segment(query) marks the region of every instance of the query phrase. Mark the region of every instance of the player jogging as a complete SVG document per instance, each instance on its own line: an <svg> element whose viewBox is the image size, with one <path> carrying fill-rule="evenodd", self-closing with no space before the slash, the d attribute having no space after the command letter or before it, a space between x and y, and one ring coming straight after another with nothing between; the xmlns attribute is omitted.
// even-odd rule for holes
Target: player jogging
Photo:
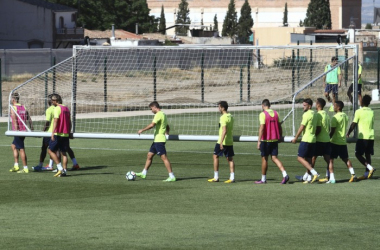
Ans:
<svg viewBox="0 0 380 250"><path fill-rule="evenodd" d="M304 183L311 183L315 182L319 175L312 167L312 158L314 155L316 144L316 137L317 117L315 113L312 109L313 101L309 98L303 100L303 107L304 113L302 117L302 121L297 133L291 142L295 144L299 136L304 132L299 147L297 160L313 175L313 179L310 175Z"/></svg>
<svg viewBox="0 0 380 250"><path fill-rule="evenodd" d="M233 159L234 154L233 145L233 133L234 119L232 115L227 112L228 108L228 103L225 101L220 101L218 104L218 111L222 114L220 118L219 125L219 138L215 146L214 151L213 158L214 174L214 178L208 180L208 182L219 182L219 157L224 155L228 162L230 170L230 178L223 183L235 183L235 178L234 174L235 170L235 165Z"/></svg>
<svg viewBox="0 0 380 250"><path fill-rule="evenodd" d="M268 167L268 156L271 155L271 159L276 165L282 173L283 177L281 184L285 184L289 181L289 177L281 161L277 158L278 152L278 141L280 140L282 133L282 128L279 119L280 119L278 113L274 110L270 109L271 104L267 98L262 101L262 106L263 112L260 113L259 117L260 125L258 138L257 149L261 151L261 155L262 161L261 165L262 171L262 175L261 180L254 182L257 184L266 184L266 175Z"/></svg>
<svg viewBox="0 0 380 250"><path fill-rule="evenodd" d="M177 180L173 173L170 161L168 159L165 145L166 141L166 137L165 134L169 134L170 130L167 119L166 114L162 112L158 102L154 101L149 104L149 108L150 108L153 114L155 114L154 118L151 124L147 125L145 128L141 129L137 132L139 135L143 132L152 128L155 127L154 136L154 140L147 155L145 166L142 172L135 174L145 180L148 171L152 163L153 158L156 154L160 156L169 174L168 178L163 181L166 182L173 182Z"/></svg>
<svg viewBox="0 0 380 250"><path fill-rule="evenodd" d="M19 94L15 92L12 95L11 103L12 105L10 110L11 114L12 124L12 131L27 131L25 126L28 122L28 124L33 131L32 121L27 111L24 106L19 103L19 98L20 98ZM10 170L10 172L25 173L30 173L27 165L27 158L25 150L25 146L24 143L25 137L18 136L14 136L14 139L11 146L13 152L14 160L14 166ZM23 164L23 168L21 171L19 168L19 154Z"/></svg>
<svg viewBox="0 0 380 250"><path fill-rule="evenodd" d="M365 95L362 99L361 104L362 108L355 111L354 119L347 134L347 138L358 125L358 139L356 143L355 151L355 155L359 162L365 166L366 170L364 175L357 179L362 180L372 177L375 170L371 164L371 157L374 153L374 112L369 106L372 99L369 95ZM362 156L365 155L365 157Z"/></svg>
<svg viewBox="0 0 380 250"><path fill-rule="evenodd" d="M330 165L329 163L330 175L330 179L328 183L335 183L335 177L333 171L334 160L339 156L346 165L351 175L349 182L353 182L357 180L355 173L349 158L347 147L346 138L346 134L348 122L348 116L343 112L342 112L344 105L342 101L336 101L334 107L334 111L336 114L332 117L331 122L330 140L331 144Z"/></svg>
<svg viewBox="0 0 380 250"><path fill-rule="evenodd" d="M331 102L331 97L330 99L329 93L332 92L332 104L329 111L333 111L333 106L336 100L338 100L338 88L341 87L342 74L341 73L340 67L336 67L335 69L323 76L323 87L325 88L324 92L326 92L324 94L328 101ZM333 56L331 59L331 64L326 65L325 69L325 73L326 72L330 70L336 66L338 62L338 58Z"/></svg>
<svg viewBox="0 0 380 250"><path fill-rule="evenodd" d="M58 170L54 177L66 176L67 166L67 157L66 153L69 147L69 137L72 137L71 130L71 125L70 110L66 106L62 104L62 98L57 94L53 94L51 99L54 106L54 115L52 132L48 151L50 156L54 161L57 165ZM60 151L62 159L62 164L57 155L58 150Z"/></svg>

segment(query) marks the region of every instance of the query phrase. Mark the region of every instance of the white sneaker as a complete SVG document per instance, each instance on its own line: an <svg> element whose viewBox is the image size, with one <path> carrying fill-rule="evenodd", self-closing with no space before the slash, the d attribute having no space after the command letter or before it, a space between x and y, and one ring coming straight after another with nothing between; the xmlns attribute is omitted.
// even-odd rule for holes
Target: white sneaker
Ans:
<svg viewBox="0 0 380 250"><path fill-rule="evenodd" d="M52 170L53 173L57 173L58 171L58 169L56 169Z"/></svg>

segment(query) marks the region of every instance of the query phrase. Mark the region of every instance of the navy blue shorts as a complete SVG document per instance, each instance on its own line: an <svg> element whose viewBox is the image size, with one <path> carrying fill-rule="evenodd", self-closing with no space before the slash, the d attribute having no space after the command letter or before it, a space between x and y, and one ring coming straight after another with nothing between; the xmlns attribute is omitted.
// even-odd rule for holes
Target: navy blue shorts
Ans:
<svg viewBox="0 0 380 250"><path fill-rule="evenodd" d="M347 145L339 145L332 143L331 144L331 152L330 157L331 159L335 159L339 157L338 156L342 159L347 159L349 158L348 153Z"/></svg>
<svg viewBox="0 0 380 250"><path fill-rule="evenodd" d="M49 149L54 152L55 152L58 150L60 150L62 152L67 152L70 146L69 141L69 137L63 137L55 135L54 136L55 140L54 141L50 140L49 143Z"/></svg>
<svg viewBox="0 0 380 250"><path fill-rule="evenodd" d="M331 149L330 142L316 142L316 147L315 151L314 156L318 156L329 155L331 154Z"/></svg>
<svg viewBox="0 0 380 250"><path fill-rule="evenodd" d="M357 154L362 155L367 154L374 155L374 140L358 139L356 143L355 152Z"/></svg>
<svg viewBox="0 0 380 250"><path fill-rule="evenodd" d="M15 145L16 150L17 149L24 149L25 147L24 148L24 143L25 137L23 137L15 136L13 141L12 144Z"/></svg>
<svg viewBox="0 0 380 250"><path fill-rule="evenodd" d="M362 88L362 84L358 84L357 86L358 90L358 94L361 95ZM353 85L352 83L349 87L348 92L348 94L351 94L353 91Z"/></svg>
<svg viewBox="0 0 380 250"><path fill-rule="evenodd" d="M43 146L48 146L50 142L51 137L43 137L43 142L42 140Z"/></svg>
<svg viewBox="0 0 380 250"><path fill-rule="evenodd" d="M222 156L224 155L226 157L232 157L234 156L234 152L232 144L231 146L229 146L223 145L223 150L220 150L220 144L216 143L214 150L214 155Z"/></svg>
<svg viewBox="0 0 380 250"><path fill-rule="evenodd" d="M315 153L316 143L313 143L303 142L301 140L298 151L298 156L304 158L311 158L313 157Z"/></svg>
<svg viewBox="0 0 380 250"><path fill-rule="evenodd" d="M278 154L278 141L272 142L261 141L260 146L261 156L269 156L267 155L277 156Z"/></svg>
<svg viewBox="0 0 380 250"><path fill-rule="evenodd" d="M165 155L167 154L165 144L164 142L153 142L150 148L149 152L153 153L154 154L161 155Z"/></svg>
<svg viewBox="0 0 380 250"><path fill-rule="evenodd" d="M326 84L325 91L325 93L329 93L332 92L334 94L338 94L338 84Z"/></svg>

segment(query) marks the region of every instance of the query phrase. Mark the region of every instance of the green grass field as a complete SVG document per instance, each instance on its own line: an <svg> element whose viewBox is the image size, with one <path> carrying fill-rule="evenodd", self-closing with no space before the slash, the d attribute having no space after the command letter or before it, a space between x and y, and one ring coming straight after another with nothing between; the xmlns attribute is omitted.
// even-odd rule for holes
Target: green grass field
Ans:
<svg viewBox="0 0 380 250"><path fill-rule="evenodd" d="M168 154L178 181L174 183L163 183L167 173L160 159L155 158L146 180L127 181L124 174L129 170L141 172L151 141L99 140L75 139L70 142L82 169L65 178L53 178L53 173L45 172L22 174L10 173L9 169L14 165L10 145L13 139L4 136L5 123L0 125L1 146L0 203L0 249L293 249L376 249L380 244L379 200L380 184L377 171L373 179L348 184L350 174L341 160L336 161L335 170L338 183L334 185L318 184L304 185L293 177L304 173L304 169L296 160L298 145L280 144L280 157L291 179L288 185L279 185L282 178L280 171L271 162L267 176L269 184L256 186L253 182L261 177L260 163L261 159L255 143L235 143L236 184L208 183L207 179L213 177L212 152L215 142L183 142L175 141L167 143ZM29 168L37 164L40 151L41 138L27 138L26 143ZM363 174L364 169L354 157L354 144L349 144L349 153L358 177ZM380 138L377 132L373 165L379 169ZM222 158L220 170L220 180L226 180L229 175L226 161ZM317 171L324 175L325 169L321 158L317 163ZM380 124L380 109L376 109L376 123Z"/></svg>

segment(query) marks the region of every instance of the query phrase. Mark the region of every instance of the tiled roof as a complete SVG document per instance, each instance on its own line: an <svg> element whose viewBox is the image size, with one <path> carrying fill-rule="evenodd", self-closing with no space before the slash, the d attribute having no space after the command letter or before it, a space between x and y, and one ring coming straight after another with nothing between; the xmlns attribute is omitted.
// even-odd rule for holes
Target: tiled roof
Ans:
<svg viewBox="0 0 380 250"><path fill-rule="evenodd" d="M112 30L107 30L103 31L97 30L91 30L85 29L84 34L84 36L87 36L92 39L96 38L100 39L101 38L110 38L112 35ZM133 33L120 29L115 29L115 38L124 40L127 39L131 39L138 40L143 39L143 36L141 35L137 35Z"/></svg>
<svg viewBox="0 0 380 250"><path fill-rule="evenodd" d="M59 4L48 2L44 0L18 0L18 1L27 3L33 5L34 5L48 9L55 11L77 11L76 9L66 6Z"/></svg>

